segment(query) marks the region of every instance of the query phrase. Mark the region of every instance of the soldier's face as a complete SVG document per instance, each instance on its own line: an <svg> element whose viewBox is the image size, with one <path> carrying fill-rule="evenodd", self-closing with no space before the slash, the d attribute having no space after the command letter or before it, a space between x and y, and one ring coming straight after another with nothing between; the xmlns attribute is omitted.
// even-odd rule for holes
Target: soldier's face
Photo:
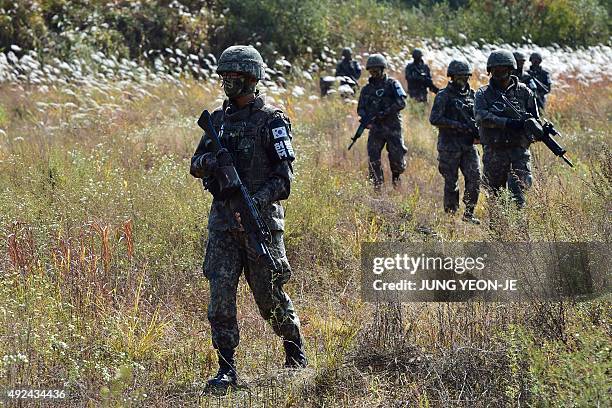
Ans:
<svg viewBox="0 0 612 408"><path fill-rule="evenodd" d="M383 74L383 69L379 67L375 67L377 68L372 68L368 69L368 71L371 77L376 79L377 78L381 78Z"/></svg>
<svg viewBox="0 0 612 408"><path fill-rule="evenodd" d="M499 81L507 81L510 77L510 76L512 69L511 67L503 66L497 66L499 67L494 67L491 69L491 73L492 77L493 78Z"/></svg>
<svg viewBox="0 0 612 408"><path fill-rule="evenodd" d="M249 83L249 78L243 74L235 72L228 72L222 74L222 85L225 93L227 97L231 99L240 96L243 92L246 87L244 86Z"/></svg>
<svg viewBox="0 0 612 408"><path fill-rule="evenodd" d="M540 65L541 61L539 59L535 58L531 60L531 66L535 68L536 68Z"/></svg>
<svg viewBox="0 0 612 408"><path fill-rule="evenodd" d="M457 75L451 78L453 83L455 83L458 87L463 88L468 84L469 78L471 76L467 75Z"/></svg>

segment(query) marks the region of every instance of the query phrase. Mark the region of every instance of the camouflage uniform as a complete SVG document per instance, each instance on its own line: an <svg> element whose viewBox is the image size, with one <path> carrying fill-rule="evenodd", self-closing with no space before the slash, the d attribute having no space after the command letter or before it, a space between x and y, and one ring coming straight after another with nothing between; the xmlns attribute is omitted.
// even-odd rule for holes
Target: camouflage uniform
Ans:
<svg viewBox="0 0 612 408"><path fill-rule="evenodd" d="M292 176L292 162L295 157L291 141L291 124L282 111L266 103L263 96L257 94L252 83L244 83L241 95L255 94L251 102L240 108L233 103L234 99L226 99L222 106L211 114L212 123L219 136L221 143L231 158L240 179L252 197L254 203L272 235L268 248L276 266L273 268L248 256L246 234L234 216L230 199L221 199L212 164L218 155L209 150L208 136L203 136L192 158L191 174L202 179L205 188L214 195L208 220L208 239L203 268L210 285L210 300L208 308L208 318L211 325L213 346L218 350L220 369L216 377L208 382L209 386L224 387L236 384L234 350L239 344L239 330L236 317L236 294L239 278L243 271L262 317L270 323L275 333L283 338L288 366L306 366L299 319L291 301L282 288L291 276L291 270L286 255L283 241L284 211L279 201L289 197ZM251 47L235 46L227 49L220 58L218 73L235 72L248 74L257 79L263 78L263 62L259 53ZM227 87L224 80L225 94L234 90L229 75Z"/></svg>
<svg viewBox="0 0 612 408"><path fill-rule="evenodd" d="M522 52L516 51L512 52L517 64L517 68L512 71L512 75L516 76L519 80L521 82L528 86L534 93L537 88L534 81L529 75L525 73L524 68L524 63L526 59L525 55Z"/></svg>
<svg viewBox="0 0 612 408"><path fill-rule="evenodd" d="M549 72L543 69L539 64L542 60L541 54L537 53L533 53L530 57L530 61L532 62L532 66L530 68L526 73L531 77L537 79L535 82L537 88L536 93L536 98L538 105L538 107L543 109L545 108L547 96L550 92L552 88L552 83ZM538 65L533 64L534 60L538 60Z"/></svg>
<svg viewBox="0 0 612 408"><path fill-rule="evenodd" d="M444 190L444 208L446 212L456 212L459 206L458 170L460 169L465 179L465 189L463 200L466 206L466 213L472 214L477 203L480 186L480 170L479 155L474 142L476 129L469 124L459 110L464 109L469 116L473 118L474 91L467 85L465 89L460 89L451 82L436 95L430 116L430 123L439 128L439 134L437 146L439 166L439 170L445 181Z"/></svg>
<svg viewBox="0 0 612 408"><path fill-rule="evenodd" d="M222 107L211 114L213 125L220 134L222 144L229 150L241 179L260 207L260 214L273 233L273 241L269 248L276 262L282 266L280 271L273 271L247 258L245 247L245 234L238 231L240 227L232 214L227 201L213 200L208 222L209 236L203 272L210 282L211 292L208 315L212 330L213 344L216 348L221 347L235 348L238 344L239 335L236 314L235 296L239 277L244 268L246 279L253 293L261 315L270 322L275 332L286 339L297 339L300 335L300 324L290 299L282 290L282 286L289 279L291 272L285 253L282 235L284 228L284 211L279 201L288 197L290 190L291 168L290 163L294 157L290 139L290 122L279 110L265 103L263 96L259 96L248 106L237 111L227 100ZM285 129L284 135L279 142L272 133L277 128ZM207 151L201 142L193 158Z"/></svg>
<svg viewBox="0 0 612 408"><path fill-rule="evenodd" d="M368 138L367 149L369 158L370 178L376 186L380 186L384 181L381 157L382 148L386 146L394 183L399 181L399 176L405 171L406 165L405 156L407 152L401 132L401 119L400 112L405 106L405 99L406 95L399 81L384 75L380 78L370 78L367 85L361 91L357 111L361 118L377 115L378 117L371 125Z"/></svg>
<svg viewBox="0 0 612 408"><path fill-rule="evenodd" d="M533 93L513 75L509 87L504 90L500 89L492 79L488 85L480 88L475 95L475 117L479 127L480 140L483 147L483 173L485 185L492 193L497 193L512 179L509 184L513 183L519 187L511 191L514 199L521 208L525 203L524 190L532 186L532 179L529 147L531 140L524 129L511 129L508 122L512 119L517 119L515 114L499 99L502 94L520 111L531 113L534 117L538 116Z"/></svg>
<svg viewBox="0 0 612 408"><path fill-rule="evenodd" d="M416 61L416 58L422 57L422 52L416 48L413 52L413 57L415 57L415 61L408 63L405 68L405 78L407 82L408 95L413 99L420 102L427 102L427 97L428 89L434 93L438 93L438 88L433 84L430 69L427 64L426 64L421 60Z"/></svg>
<svg viewBox="0 0 612 408"><path fill-rule="evenodd" d="M335 75L338 76L345 76L350 77L353 81L357 82L361 76L362 69L360 65L357 61L351 59L352 53L351 48L345 48L342 52L343 58L337 65Z"/></svg>

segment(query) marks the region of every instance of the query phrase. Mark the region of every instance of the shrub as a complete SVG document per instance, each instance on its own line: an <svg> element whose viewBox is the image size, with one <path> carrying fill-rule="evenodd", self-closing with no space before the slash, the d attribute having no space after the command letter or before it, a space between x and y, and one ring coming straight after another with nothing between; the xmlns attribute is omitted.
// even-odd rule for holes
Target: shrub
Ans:
<svg viewBox="0 0 612 408"><path fill-rule="evenodd" d="M230 45L239 44L250 44L261 43L260 50L266 55L271 55L274 50L288 57L293 57L306 51L309 46L314 50L320 50L327 41L328 29L328 11L331 5L327 0L306 0L291 2L280 0L221 0L218 4L219 12L225 16L225 24L213 32L212 37L217 50L219 51Z"/></svg>
<svg viewBox="0 0 612 408"><path fill-rule="evenodd" d="M544 0L540 1L522 0L504 0L500 2L491 0L471 0L469 6L464 12L464 28L468 37L475 38L483 38L489 41L522 42L524 38L531 38L535 43L546 45L553 43L567 44L571 46L584 45L607 41L609 36L607 11L598 0L580 0L576 1L562 0Z"/></svg>

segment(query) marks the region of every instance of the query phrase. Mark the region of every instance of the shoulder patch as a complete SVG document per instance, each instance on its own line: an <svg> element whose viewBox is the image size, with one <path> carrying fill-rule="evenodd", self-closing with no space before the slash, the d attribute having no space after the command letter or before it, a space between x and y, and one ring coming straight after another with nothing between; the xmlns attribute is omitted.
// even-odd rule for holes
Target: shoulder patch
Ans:
<svg viewBox="0 0 612 408"><path fill-rule="evenodd" d="M271 156L276 160L286 160L293 161L295 158L295 153L291 141L291 128L290 123L281 116L275 116L269 124L272 149L270 151Z"/></svg>
<svg viewBox="0 0 612 408"><path fill-rule="evenodd" d="M403 98L407 97L407 95L402 86L400 82L396 80L394 80L394 85L395 91L398 97L402 97Z"/></svg>
<svg viewBox="0 0 612 408"><path fill-rule="evenodd" d="M284 139L288 137L288 133L286 128L284 125L277 127L271 129L273 139Z"/></svg>
<svg viewBox="0 0 612 408"><path fill-rule="evenodd" d="M289 138L291 137L290 133L291 127L289 122L282 117L276 116L269 122L268 126L270 130L270 134L274 140L275 139Z"/></svg>

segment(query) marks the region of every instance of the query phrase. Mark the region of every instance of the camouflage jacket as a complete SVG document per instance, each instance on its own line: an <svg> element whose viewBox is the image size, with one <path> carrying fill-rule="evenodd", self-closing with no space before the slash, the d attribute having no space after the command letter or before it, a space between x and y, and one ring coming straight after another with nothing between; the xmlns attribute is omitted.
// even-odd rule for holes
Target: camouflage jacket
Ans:
<svg viewBox="0 0 612 408"><path fill-rule="evenodd" d="M370 78L367 85L361 91L359 99L357 111L359 116L363 118L377 115L379 118L372 123L371 131L375 132L378 130L383 131L386 129L401 129L401 120L400 111L405 108L406 104L405 100L406 94L400 82L385 75L383 78L377 79Z"/></svg>
<svg viewBox="0 0 612 408"><path fill-rule="evenodd" d="M526 85L531 91L535 93L537 89L536 83L529 74L526 73L522 70L513 70L511 74L515 76L519 79L519 81Z"/></svg>
<svg viewBox="0 0 612 408"><path fill-rule="evenodd" d="M356 82L360 78L362 70L358 62L354 60L344 59L337 64L336 69L335 76L347 76L351 78Z"/></svg>
<svg viewBox="0 0 612 408"><path fill-rule="evenodd" d="M410 96L418 94L427 93L427 88L431 88L433 84L430 69L427 64L422 62L418 64L411 62L405 68L405 77L407 82L408 92Z"/></svg>
<svg viewBox="0 0 612 408"><path fill-rule="evenodd" d="M291 125L289 119L278 109L265 103L264 97L259 95L252 102L242 109L238 109L227 100L211 115L213 124L219 135L223 147L229 150L234 164L241 180L253 198L263 219L272 231L284 229L284 211L279 201L288 198L293 175L291 163L295 157L291 141ZM220 200L214 196L207 225L209 229L222 231L238 229L238 225L229 206L228 200ZM206 142L207 138L204 134L192 158L191 173L202 177L204 186L214 195L215 185L214 175L196 168L201 155L212 155Z"/></svg>
<svg viewBox="0 0 612 408"><path fill-rule="evenodd" d="M507 127L508 119L520 119L501 99L502 94L510 101L517 110L523 114L527 113L539 119L539 117L533 92L515 76L511 76L510 83L507 89L503 90L496 85L494 80L490 80L489 84L482 87L475 93L474 109L475 117L479 130L480 140L483 145L492 145L498 147L528 147L531 141L525 130L514 130Z"/></svg>
<svg viewBox="0 0 612 408"><path fill-rule="evenodd" d="M549 72L540 67L534 68L530 68L527 72L527 75L536 79L543 85L548 89L546 89L536 82L537 90L538 95L543 95L547 94L551 91L552 83Z"/></svg>
<svg viewBox="0 0 612 408"><path fill-rule="evenodd" d="M449 83L447 87L439 91L435 97L429 120L432 125L439 128L438 150L459 150L463 146L472 145L475 137L477 137L473 112L474 100L474 92L468 85L464 89L460 89L452 83Z"/></svg>

